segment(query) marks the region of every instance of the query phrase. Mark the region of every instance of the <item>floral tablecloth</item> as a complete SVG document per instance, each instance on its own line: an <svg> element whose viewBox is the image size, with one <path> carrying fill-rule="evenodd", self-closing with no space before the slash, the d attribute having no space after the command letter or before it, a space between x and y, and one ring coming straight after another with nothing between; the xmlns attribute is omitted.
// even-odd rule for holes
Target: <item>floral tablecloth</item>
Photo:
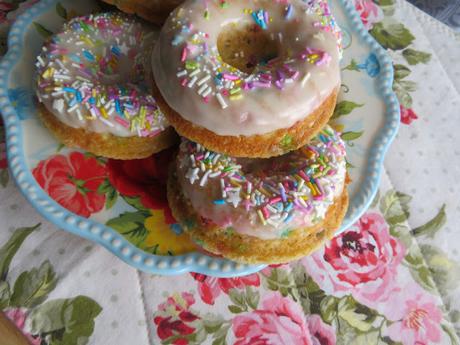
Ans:
<svg viewBox="0 0 460 345"><path fill-rule="evenodd" d="M126 265L102 248L58 229L41 218L21 195L8 174L3 129L0 130L0 310L18 326L33 344L241 344L406 344L460 344L460 266L458 225L460 221L460 69L460 36L402 0L355 0L355 4L367 29L386 48L394 59L395 77L394 88L400 100L402 127L387 157L380 190L369 211L348 230L328 243L312 256L288 265L272 266L249 276L227 279L194 274L166 277L144 274ZM119 172L117 190L138 195L143 203L153 202L147 195L159 192L153 187L147 193L137 186L123 181L123 166L102 164L91 157L73 153L35 167L34 173L38 181L44 169L53 169L55 179L41 183L54 197L77 208L76 212L87 216L113 201L113 192L90 193L103 185L103 176L114 171ZM33 2L0 1L0 31L2 47L10 24L17 14ZM347 66L357 73L378 73L378 66L369 62ZM21 107L23 100L21 90L10 92L10 98ZM153 166L151 161L143 161L137 170L130 166L130 171L147 171ZM166 220L170 215L160 204L155 206ZM73 192L65 194L58 188L63 185ZM149 177L140 174L135 178L147 181ZM92 177L81 172L92 170Z"/></svg>

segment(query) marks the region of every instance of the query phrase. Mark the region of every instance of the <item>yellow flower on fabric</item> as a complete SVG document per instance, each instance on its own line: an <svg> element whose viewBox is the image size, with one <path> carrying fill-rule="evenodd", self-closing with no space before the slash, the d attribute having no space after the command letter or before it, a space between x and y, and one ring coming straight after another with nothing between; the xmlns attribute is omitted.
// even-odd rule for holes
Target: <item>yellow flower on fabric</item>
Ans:
<svg viewBox="0 0 460 345"><path fill-rule="evenodd" d="M144 246L150 248L156 248L155 254L164 255L172 254L177 255L192 252L196 250L196 246L187 234L183 232L177 235L173 230L170 225L166 224L164 214L162 210L151 210L151 216L146 219L144 225L148 232L147 236L144 243Z"/></svg>

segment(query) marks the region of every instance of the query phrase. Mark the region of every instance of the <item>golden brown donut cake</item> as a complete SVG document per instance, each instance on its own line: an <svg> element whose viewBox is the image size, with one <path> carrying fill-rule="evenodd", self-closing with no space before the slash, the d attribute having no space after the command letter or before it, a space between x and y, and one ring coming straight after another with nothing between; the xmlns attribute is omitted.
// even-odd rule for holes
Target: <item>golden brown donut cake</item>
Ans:
<svg viewBox="0 0 460 345"><path fill-rule="evenodd" d="M207 150L200 145L184 139L181 144L175 164L171 169L168 184L168 200L174 216L196 242L209 252L240 262L252 264L261 263L267 264L288 262L309 254L326 240L331 238L340 225L348 207L347 179L344 143L333 129L327 125L309 144L286 155L264 159L233 158Z"/></svg>
<svg viewBox="0 0 460 345"><path fill-rule="evenodd" d="M174 144L178 138L173 129L168 123L151 94L152 74L149 61L157 33L135 19L119 13L103 13L75 18L65 24L62 30L46 42L37 60L36 91L39 102L39 115L43 122L63 145L81 148L97 155L120 159L144 158Z"/></svg>
<svg viewBox="0 0 460 345"><path fill-rule="evenodd" d="M115 6L122 11L129 14L136 14L142 18L155 24L162 25L172 10L185 0L101 0L107 3Z"/></svg>
<svg viewBox="0 0 460 345"><path fill-rule="evenodd" d="M163 27L152 57L152 68L155 79L153 93L171 124L179 134L203 145L211 150L237 157L260 158L280 155L303 146L326 124L333 112L341 79L339 61L341 53L340 32L327 6L327 1L318 1L313 5L300 1L281 1L263 0L251 2L240 0L226 2L197 0L185 2L172 13Z"/></svg>

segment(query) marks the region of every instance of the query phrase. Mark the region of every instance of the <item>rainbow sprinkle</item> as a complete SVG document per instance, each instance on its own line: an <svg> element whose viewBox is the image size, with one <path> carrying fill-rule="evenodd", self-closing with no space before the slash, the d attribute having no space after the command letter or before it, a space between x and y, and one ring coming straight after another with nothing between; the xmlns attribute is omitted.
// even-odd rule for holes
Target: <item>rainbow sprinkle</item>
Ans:
<svg viewBox="0 0 460 345"><path fill-rule="evenodd" d="M154 41L152 35L145 30L142 25L129 17L114 13L106 13L75 18L65 24L63 30L44 45L36 63L38 95L42 102L50 101L54 110L61 113L66 112L70 116L76 116L82 124L87 120L97 120L109 127L120 127L138 136L154 136L161 132L167 124L153 97L149 93L149 87L145 78L147 72L144 64L145 52L151 51Z"/></svg>
<svg viewBox="0 0 460 345"><path fill-rule="evenodd" d="M202 189L212 182L220 191L220 196L212 202L212 207L230 206L236 208L241 207L247 212L253 211L260 224L277 228L286 226L296 218L308 216L317 221L323 219L328 206L333 202L335 187L344 181L345 175L345 146L338 133L327 125L309 144L296 151L274 159L262 160L256 164L260 169L246 173L244 165L240 160L208 150L199 144L184 139L181 145L181 149L178 157L180 169L184 171L185 177L190 184L198 183Z"/></svg>

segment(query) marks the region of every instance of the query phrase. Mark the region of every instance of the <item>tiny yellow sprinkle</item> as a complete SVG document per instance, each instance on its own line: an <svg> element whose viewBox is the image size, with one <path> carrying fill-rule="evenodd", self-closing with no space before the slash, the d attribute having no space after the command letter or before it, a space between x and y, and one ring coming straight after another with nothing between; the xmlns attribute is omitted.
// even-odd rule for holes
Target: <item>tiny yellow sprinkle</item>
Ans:
<svg viewBox="0 0 460 345"><path fill-rule="evenodd" d="M99 109L103 117L106 119L109 117L105 108L104 107L100 107Z"/></svg>
<svg viewBox="0 0 460 345"><path fill-rule="evenodd" d="M266 221L260 209L256 211L258 212L257 213L259 217L259 218L263 224L264 225L266 225Z"/></svg>

